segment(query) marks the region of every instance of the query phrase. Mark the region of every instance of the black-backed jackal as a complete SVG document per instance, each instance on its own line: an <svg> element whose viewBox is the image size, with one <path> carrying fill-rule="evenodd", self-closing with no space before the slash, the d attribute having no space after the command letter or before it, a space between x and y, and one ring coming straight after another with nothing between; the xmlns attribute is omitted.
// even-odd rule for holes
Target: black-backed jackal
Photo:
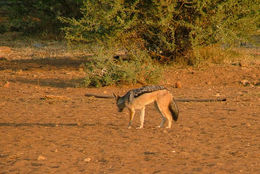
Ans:
<svg viewBox="0 0 260 174"><path fill-rule="evenodd" d="M178 107L177 106L172 95L169 90L162 86L146 86L141 88L135 89L128 91L125 95L121 97L115 94L113 94L113 95L116 100L117 107L119 112L122 112L125 107L129 110L130 114L130 118L128 128L131 128L132 121L134 117L136 108L141 110L140 119L140 129L143 128L145 112L145 106L153 102L155 103L155 106L158 110L162 117L162 119L161 123L159 127L163 127L167 117L168 123L168 124L167 128L171 128L172 123L172 119L173 120L177 121L179 113Z"/></svg>

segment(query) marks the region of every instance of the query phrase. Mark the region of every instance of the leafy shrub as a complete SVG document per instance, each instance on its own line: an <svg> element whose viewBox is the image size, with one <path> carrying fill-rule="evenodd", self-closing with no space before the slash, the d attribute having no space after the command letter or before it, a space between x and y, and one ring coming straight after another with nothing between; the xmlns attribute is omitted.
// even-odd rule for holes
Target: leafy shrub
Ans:
<svg viewBox="0 0 260 174"><path fill-rule="evenodd" d="M86 63L85 67L86 77L83 83L84 86L88 87L92 86L97 87L112 85L117 84L115 85L122 84L133 84L140 83L145 84L156 83L159 81L161 74L161 67L152 61L147 59L145 53L138 53L138 55L143 55L143 57L136 57L135 54L129 54L127 60L118 59L114 59L112 55L105 51L101 51L101 52Z"/></svg>
<svg viewBox="0 0 260 174"><path fill-rule="evenodd" d="M65 36L71 43L76 42L92 43L99 42L105 44L114 42L115 46L126 48L133 45L147 52L153 57L160 59L173 60L178 56L183 55L198 48L218 43L231 45L244 40L248 39L248 36L257 30L257 23L259 23L259 4L257 0L242 0L244 1L230 0L223 1L219 0L191 0L187 1L151 0L133 0L129 1L115 0L104 1L100 0L84 0L81 10L82 18L78 19L72 18L60 18L62 22L69 24L63 28ZM197 56L197 52L191 55Z"/></svg>

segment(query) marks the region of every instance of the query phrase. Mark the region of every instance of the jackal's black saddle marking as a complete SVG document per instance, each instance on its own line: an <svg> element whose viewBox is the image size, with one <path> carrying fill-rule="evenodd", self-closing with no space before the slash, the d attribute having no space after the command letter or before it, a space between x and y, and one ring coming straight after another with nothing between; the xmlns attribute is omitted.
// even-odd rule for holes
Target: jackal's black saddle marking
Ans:
<svg viewBox="0 0 260 174"><path fill-rule="evenodd" d="M151 85L153 86L146 86L139 88L130 90L126 95L130 95L132 93L134 97L135 98L140 96L146 93L148 93L160 90L166 89L165 87L161 86Z"/></svg>

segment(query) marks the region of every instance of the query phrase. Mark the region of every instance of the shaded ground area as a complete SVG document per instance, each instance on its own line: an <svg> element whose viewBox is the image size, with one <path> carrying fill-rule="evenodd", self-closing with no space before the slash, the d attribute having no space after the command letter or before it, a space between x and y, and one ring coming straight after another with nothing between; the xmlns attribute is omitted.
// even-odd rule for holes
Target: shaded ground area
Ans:
<svg viewBox="0 0 260 174"><path fill-rule="evenodd" d="M80 69L82 59L72 59L68 57L54 58L26 59L20 58L14 59L8 58L0 60L0 173L152 173L158 173L162 174L171 173L260 173L260 92L259 88L260 74L260 67L258 61L242 65L216 65L201 69L188 68L184 69L168 69L162 84L169 88L176 98L206 98L227 97L227 102L203 103L178 103L180 111L180 119L174 123L172 129L161 129L155 128L160 122L160 116L152 105L148 107L145 120L145 128L141 130L127 129L128 115L127 111L121 113L117 113L114 100L108 99L100 99L83 97L86 92L109 95L113 92L123 94L130 89L138 86L109 87L96 89L92 88L76 88L85 75ZM182 88L173 88L176 81L181 81ZM139 125L138 112L134 121L134 127Z"/></svg>

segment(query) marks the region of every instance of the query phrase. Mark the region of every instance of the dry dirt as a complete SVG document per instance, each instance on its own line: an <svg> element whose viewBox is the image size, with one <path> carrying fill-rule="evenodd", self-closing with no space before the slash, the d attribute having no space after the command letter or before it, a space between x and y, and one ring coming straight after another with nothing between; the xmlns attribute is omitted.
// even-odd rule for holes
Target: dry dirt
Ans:
<svg viewBox="0 0 260 174"><path fill-rule="evenodd" d="M83 97L86 92L108 95L114 92L121 94L139 86L126 86L98 88L81 88L76 86L85 75L79 67L83 60L69 57L57 58L22 58L18 56L13 58L10 55L0 59L0 174L12 174L17 173L21 174L66 173L70 174L85 173L128 173L133 174L137 173L158 174L179 173L183 174L198 173L219 174L232 173L255 174L260 173L260 94L259 88L260 76L260 68L259 63L237 64L223 66L219 65L214 65L204 68L197 69L193 68L177 69L171 68L166 72L162 84L169 88L176 98L210 98L223 97L227 98L227 102L208 102L178 103L180 114L179 120L173 123L172 129L156 128L160 121L160 115L151 104L147 109L144 129L140 130L133 129L127 130L128 112L118 113L114 101L110 99L100 99ZM134 119L134 128L139 125L139 112ZM182 88L173 87L176 81L180 81Z"/></svg>

